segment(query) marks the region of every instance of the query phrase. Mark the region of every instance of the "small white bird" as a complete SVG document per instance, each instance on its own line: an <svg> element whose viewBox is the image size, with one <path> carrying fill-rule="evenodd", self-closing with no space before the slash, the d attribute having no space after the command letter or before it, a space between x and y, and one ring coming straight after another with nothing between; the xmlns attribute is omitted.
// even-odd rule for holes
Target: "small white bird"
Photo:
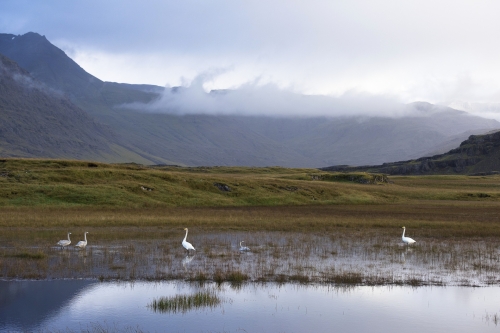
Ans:
<svg viewBox="0 0 500 333"><path fill-rule="evenodd" d="M250 251L250 248L242 245L243 242L244 244L244 241L240 241L240 247L239 251Z"/></svg>
<svg viewBox="0 0 500 333"><path fill-rule="evenodd" d="M64 247L70 245L71 241L70 238L70 234L72 233L68 232L67 237L68 235L68 239L66 240L61 240L56 244L62 247Z"/></svg>
<svg viewBox="0 0 500 333"><path fill-rule="evenodd" d="M189 250L195 250L195 249L192 244L186 241L188 233L188 228L184 228L184 229L186 232L186 234L182 242L182 246L188 251L189 254Z"/></svg>
<svg viewBox="0 0 500 333"><path fill-rule="evenodd" d="M402 230L403 228L402 241L408 245L409 245L417 242L413 239L409 237L405 237L405 228L403 225Z"/></svg>
<svg viewBox="0 0 500 333"><path fill-rule="evenodd" d="M84 235L84 239L83 241L79 241L75 246L75 247L84 248L85 248L87 244L87 240L86 235L88 232L85 232Z"/></svg>

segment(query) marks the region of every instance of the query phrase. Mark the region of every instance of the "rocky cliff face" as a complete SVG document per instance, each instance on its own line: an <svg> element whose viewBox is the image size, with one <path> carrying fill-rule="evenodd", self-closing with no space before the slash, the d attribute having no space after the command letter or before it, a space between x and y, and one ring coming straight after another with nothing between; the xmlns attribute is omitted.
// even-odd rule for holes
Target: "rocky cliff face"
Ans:
<svg viewBox="0 0 500 333"><path fill-rule="evenodd" d="M323 168L321 170L330 171L363 171L378 172L393 175L413 175L436 174L490 174L500 172L500 131L491 134L483 135L471 135L468 140L462 142L459 147L451 150L447 153L438 155L411 160L391 163L385 163L381 165L371 166L352 167L346 166L334 166Z"/></svg>

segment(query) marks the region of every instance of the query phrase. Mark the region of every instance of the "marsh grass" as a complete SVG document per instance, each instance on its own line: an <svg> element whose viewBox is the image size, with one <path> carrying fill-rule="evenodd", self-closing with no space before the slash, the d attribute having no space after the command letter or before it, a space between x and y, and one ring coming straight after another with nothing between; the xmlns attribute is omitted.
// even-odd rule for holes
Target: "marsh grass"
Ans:
<svg viewBox="0 0 500 333"><path fill-rule="evenodd" d="M91 167L85 162L68 161L7 159L0 167L8 172L9 177L0 177L0 261L0 278L96 278L104 280L155 280L176 279L203 282L208 280L238 284L247 281L349 284L498 284L500 271L500 176L477 177L455 176L391 177L392 182L375 185L349 181L348 176L326 176L317 170L273 168L186 168L96 164ZM85 231L90 231L86 250L77 250L71 245L63 250L55 243L71 232L74 245ZM186 227L190 227L189 240L198 250L188 261L180 244ZM407 235L417 240L416 246L404 247L401 243L401 228L405 224ZM243 254L237 251L241 239L252 251ZM225 184L231 188L230 192L221 191L214 183Z"/></svg>
<svg viewBox="0 0 500 333"><path fill-rule="evenodd" d="M207 307L212 308L219 306L222 302L218 295L212 290L207 291L200 291L192 295L178 295L171 297L161 297L152 301L148 306L151 309L155 312L168 313L175 313L179 312L184 313L188 312L189 310L203 308Z"/></svg>
<svg viewBox="0 0 500 333"><path fill-rule="evenodd" d="M223 275L225 275L225 281L227 281L231 283L232 284L240 284L248 280L249 278L249 276L247 274L243 273L240 271L230 271L232 272L227 272Z"/></svg>
<svg viewBox="0 0 500 333"><path fill-rule="evenodd" d="M39 260L43 259L47 257L47 254L40 251L36 252L23 252L11 255L12 257L17 258L24 259Z"/></svg>
<svg viewBox="0 0 500 333"><path fill-rule="evenodd" d="M218 284L219 286L225 282L229 282L232 285L236 285L241 284L246 281L249 280L249 276L237 270L236 271L232 270L225 270L218 268L214 273L212 277L212 280Z"/></svg>
<svg viewBox="0 0 500 333"><path fill-rule="evenodd" d="M355 272L343 272L341 273L335 274L328 276L325 277L325 281L329 283L337 284L341 285L345 284L352 285L361 285L363 282L363 277L361 273Z"/></svg>
<svg viewBox="0 0 500 333"><path fill-rule="evenodd" d="M289 277L289 281L292 282L297 282L302 284L306 284L310 282L310 280L309 276L305 275L295 274L297 275L292 275Z"/></svg>
<svg viewBox="0 0 500 333"><path fill-rule="evenodd" d="M188 279L189 281L193 281L197 282L201 284L203 284L208 281L209 281L209 277L203 272L197 272L194 277Z"/></svg>

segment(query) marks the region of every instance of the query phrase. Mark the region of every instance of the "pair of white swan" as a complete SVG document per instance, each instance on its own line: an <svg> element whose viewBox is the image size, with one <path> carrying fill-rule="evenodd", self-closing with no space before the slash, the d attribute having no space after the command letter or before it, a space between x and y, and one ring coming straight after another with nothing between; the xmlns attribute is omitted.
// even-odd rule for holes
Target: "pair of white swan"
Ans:
<svg viewBox="0 0 500 333"><path fill-rule="evenodd" d="M69 231L67 235L68 239L66 240L61 240L56 244L58 245L62 247L62 248L67 246L71 244L70 235L71 234ZM79 241L75 246L81 248L85 248L87 244L87 240L86 235L88 232L85 232L84 235L84 239L83 241Z"/></svg>

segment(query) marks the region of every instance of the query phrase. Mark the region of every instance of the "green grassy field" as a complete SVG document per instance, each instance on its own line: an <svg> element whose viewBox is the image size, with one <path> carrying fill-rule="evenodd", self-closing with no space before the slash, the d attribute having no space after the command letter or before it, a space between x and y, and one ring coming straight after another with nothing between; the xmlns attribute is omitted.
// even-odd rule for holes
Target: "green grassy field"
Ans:
<svg viewBox="0 0 500 333"><path fill-rule="evenodd" d="M315 205L408 203L417 200L436 200L498 202L500 198L500 176L481 177L455 176L392 177L387 183L382 175L362 173L352 174L334 174L311 169L216 167L185 168L177 167L147 167L139 165L114 165L89 162L53 160L6 159L0 161L0 207L17 207L58 208L79 207L110 208L195 207Z"/></svg>
<svg viewBox="0 0 500 333"><path fill-rule="evenodd" d="M464 235L500 235L500 176L402 176L386 178L382 175L359 173L353 174L329 173L311 169L220 167L183 168L179 167L149 167L132 164L105 164L77 161L24 159L0 159L0 227L15 228L65 228L71 226L80 227L178 227L189 225L210 229L272 230L317 231L341 227L391 228L405 224L416 227L448 230L449 234Z"/></svg>

